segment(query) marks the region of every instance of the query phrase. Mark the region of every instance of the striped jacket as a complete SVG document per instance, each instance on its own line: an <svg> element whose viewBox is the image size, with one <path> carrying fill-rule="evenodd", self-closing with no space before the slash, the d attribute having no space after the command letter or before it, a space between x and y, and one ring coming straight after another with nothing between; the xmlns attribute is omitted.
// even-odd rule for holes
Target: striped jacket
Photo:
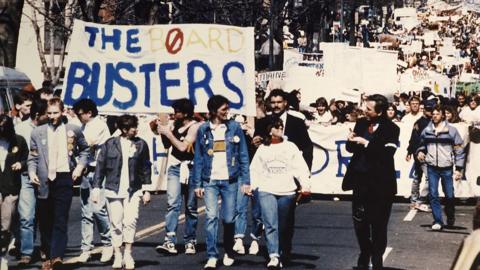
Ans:
<svg viewBox="0 0 480 270"><path fill-rule="evenodd" d="M416 152L417 154L421 152L425 153L425 160L428 165L441 168L447 168L455 165L456 170L462 170L465 162L465 156L463 144L463 140L456 128L449 124L445 120L443 129L436 133L434 127L433 122L430 122L426 128L421 132L420 145Z"/></svg>

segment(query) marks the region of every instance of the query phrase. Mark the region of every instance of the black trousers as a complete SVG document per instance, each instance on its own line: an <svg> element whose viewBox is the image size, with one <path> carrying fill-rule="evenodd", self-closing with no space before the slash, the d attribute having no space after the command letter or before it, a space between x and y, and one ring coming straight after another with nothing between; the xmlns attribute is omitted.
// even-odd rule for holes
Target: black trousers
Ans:
<svg viewBox="0 0 480 270"><path fill-rule="evenodd" d="M51 259L59 257L63 258L67 244L68 238L68 223L69 213L72 201L73 193L73 181L70 173L57 173L57 178L53 181L49 181L49 197L46 199L37 199L37 207L42 244L42 250L46 253L47 259Z"/></svg>
<svg viewBox="0 0 480 270"><path fill-rule="evenodd" d="M361 252L359 262L364 259L363 266L366 262L368 268L368 260L371 258L373 269L382 269L383 265L383 255L386 249L387 243L387 238L388 224L394 197L378 198L369 193L368 189L361 187L353 190L352 213L353 221L355 232Z"/></svg>

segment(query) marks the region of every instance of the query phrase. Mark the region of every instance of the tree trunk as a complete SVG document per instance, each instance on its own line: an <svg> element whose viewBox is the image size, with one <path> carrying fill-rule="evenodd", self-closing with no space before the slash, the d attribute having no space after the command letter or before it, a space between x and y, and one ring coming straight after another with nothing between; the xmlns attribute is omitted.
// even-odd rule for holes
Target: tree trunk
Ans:
<svg viewBox="0 0 480 270"><path fill-rule="evenodd" d="M0 4L0 65L8 67L14 68L16 64L16 58L18 38L20 26L20 21L22 13L24 2L23 0L2 0Z"/></svg>

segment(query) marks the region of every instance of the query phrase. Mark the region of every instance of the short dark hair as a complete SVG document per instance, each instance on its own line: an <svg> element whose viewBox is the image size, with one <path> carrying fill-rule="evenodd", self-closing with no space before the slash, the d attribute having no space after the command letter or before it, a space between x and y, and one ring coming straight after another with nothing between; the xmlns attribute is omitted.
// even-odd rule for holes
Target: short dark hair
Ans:
<svg viewBox="0 0 480 270"><path fill-rule="evenodd" d="M1 114L3 115L0 115L0 136L4 138L5 140L9 142L11 148L13 146L11 145L16 145L15 131L13 122L12 118L5 114Z"/></svg>
<svg viewBox="0 0 480 270"><path fill-rule="evenodd" d="M438 104L434 106L432 111L436 111L434 110L441 112L443 116L444 114L445 116L445 109L443 105L439 104Z"/></svg>
<svg viewBox="0 0 480 270"><path fill-rule="evenodd" d="M328 110L329 105L328 107L328 103L327 100L323 97L321 97L317 99L315 103L316 108L317 107L322 106L327 108Z"/></svg>
<svg viewBox="0 0 480 270"><path fill-rule="evenodd" d="M33 101L33 99L32 95L26 92L22 91L21 91L14 95L13 101L14 100L14 105L20 105L24 103L26 101Z"/></svg>
<svg viewBox="0 0 480 270"><path fill-rule="evenodd" d="M281 118L275 117L274 117L268 122L267 127L267 133L263 139L263 144L268 145L270 145L272 140L271 137L270 133L272 128L278 128L279 126L283 126L284 128L284 124Z"/></svg>
<svg viewBox="0 0 480 270"><path fill-rule="evenodd" d="M184 98L176 100L175 100L172 105L172 107L176 113L177 112L185 113L187 116L187 118L192 118L194 114L194 106L192 102L188 99Z"/></svg>
<svg viewBox="0 0 480 270"><path fill-rule="evenodd" d="M48 104L46 100L40 99L35 99L32 103L32 105L30 111L30 118L33 120L37 117L41 115L45 115L47 112Z"/></svg>
<svg viewBox="0 0 480 270"><path fill-rule="evenodd" d="M375 103L374 109L376 113L382 113L382 116L386 117L386 112L389 106L388 100L385 96L378 94L368 95L367 101L374 101Z"/></svg>
<svg viewBox="0 0 480 270"><path fill-rule="evenodd" d="M120 116L119 116L117 120L117 125L118 129L122 132L123 135L123 129L127 129L138 127L138 119L136 116L127 114L125 114Z"/></svg>
<svg viewBox="0 0 480 270"><path fill-rule="evenodd" d="M270 93L267 100L270 101L272 97L281 96L284 100L288 102L288 94L284 91L282 89L276 88L277 89L273 89Z"/></svg>
<svg viewBox="0 0 480 270"><path fill-rule="evenodd" d="M92 117L96 117L98 115L98 111L96 103L93 100L89 99L82 99L78 101L73 105L73 111L78 115L81 109L84 113L90 112L92 113Z"/></svg>
<svg viewBox="0 0 480 270"><path fill-rule="evenodd" d="M211 97L210 97L207 103L207 107L210 113L216 113L219 108L224 105L229 103L228 99L221 95L215 95Z"/></svg>
<svg viewBox="0 0 480 270"><path fill-rule="evenodd" d="M413 101L418 101L420 104L420 98L418 96L414 95L411 97L410 98L408 102L409 104Z"/></svg>
<svg viewBox="0 0 480 270"><path fill-rule="evenodd" d="M53 90L49 87L43 87L41 88L36 91L38 94L38 95L42 94L46 94L50 95L51 93L53 96Z"/></svg>
<svg viewBox="0 0 480 270"><path fill-rule="evenodd" d="M55 97L49 100L48 101L48 106L59 106L60 111L63 111L64 109L64 105L63 101L59 98L57 97Z"/></svg>

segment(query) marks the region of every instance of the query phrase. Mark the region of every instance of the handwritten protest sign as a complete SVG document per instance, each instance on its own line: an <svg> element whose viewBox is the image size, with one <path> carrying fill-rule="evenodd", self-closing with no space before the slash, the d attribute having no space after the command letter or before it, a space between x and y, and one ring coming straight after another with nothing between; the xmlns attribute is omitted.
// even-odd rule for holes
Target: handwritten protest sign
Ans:
<svg viewBox="0 0 480 270"><path fill-rule="evenodd" d="M194 24L182 25L120 26L89 23L77 20L75 22L70 44L63 94L65 105L72 105L81 98L89 98L96 102L101 112L157 113L170 111L174 100L187 97L194 103L196 112L206 112L208 98L219 93L230 99L232 112L255 116L254 32L253 28L244 28L231 26Z"/></svg>

